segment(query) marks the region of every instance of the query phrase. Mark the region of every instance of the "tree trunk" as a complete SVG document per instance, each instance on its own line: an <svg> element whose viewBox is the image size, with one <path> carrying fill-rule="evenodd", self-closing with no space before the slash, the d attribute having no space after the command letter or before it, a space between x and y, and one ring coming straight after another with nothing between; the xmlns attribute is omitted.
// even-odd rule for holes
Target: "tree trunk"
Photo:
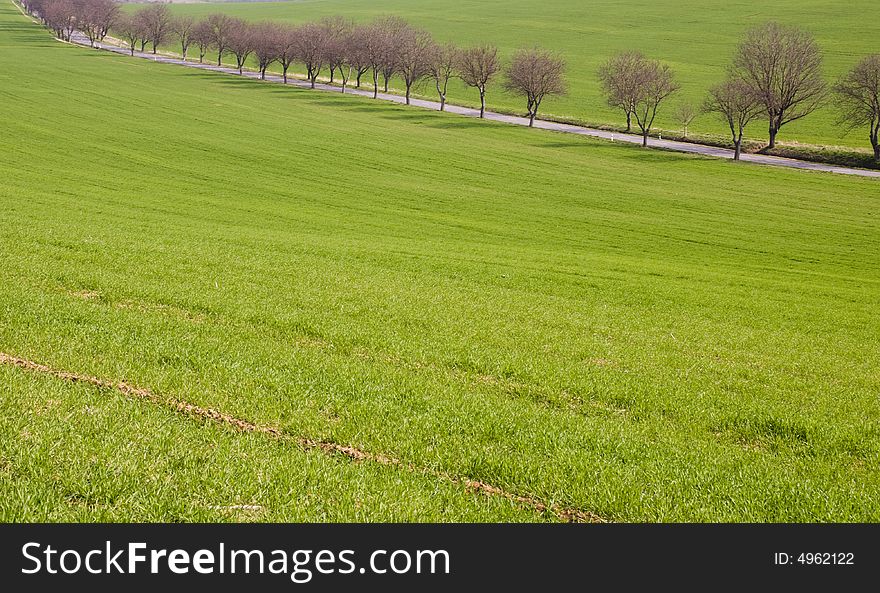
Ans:
<svg viewBox="0 0 880 593"><path fill-rule="evenodd" d="M331 67L330 70L330 74L329 83L333 85L335 73L335 67Z"/></svg>
<svg viewBox="0 0 880 593"><path fill-rule="evenodd" d="M135 48L134 44L133 46L132 44L130 47L130 52L132 57L134 56Z"/></svg>
<svg viewBox="0 0 880 593"><path fill-rule="evenodd" d="M264 67L262 68L261 69L261 80L265 80L266 76L266 68Z"/></svg>
<svg viewBox="0 0 880 593"><path fill-rule="evenodd" d="M218 54L218 58L217 65L219 68L222 64L222 54Z"/></svg>
<svg viewBox="0 0 880 593"><path fill-rule="evenodd" d="M388 94L389 88L389 78L388 76L383 74L384 82L384 92Z"/></svg>
<svg viewBox="0 0 880 593"><path fill-rule="evenodd" d="M778 130L775 125L771 123L769 130L769 143L768 148L773 149L776 145L776 137Z"/></svg>
<svg viewBox="0 0 880 593"><path fill-rule="evenodd" d="M874 157L877 162L880 163L880 143L876 142L875 140L874 147Z"/></svg>
<svg viewBox="0 0 880 593"><path fill-rule="evenodd" d="M157 52L157 45L154 41L152 44L152 53L154 56Z"/></svg>
<svg viewBox="0 0 880 593"><path fill-rule="evenodd" d="M481 103L480 114L480 118L484 118L485 114L485 109L486 105L485 98L485 91L484 89L480 89L480 97Z"/></svg>
<svg viewBox="0 0 880 593"><path fill-rule="evenodd" d="M184 47L182 49L182 58L185 63L187 59L187 49L188 48Z"/></svg>
<svg viewBox="0 0 880 593"><path fill-rule="evenodd" d="M310 82L311 84L310 85L312 89L315 89L316 87L316 79L317 75L316 75L312 77L311 76Z"/></svg>
<svg viewBox="0 0 880 593"><path fill-rule="evenodd" d="M735 144L734 161L740 161L741 151L742 139L740 138L735 141Z"/></svg>
<svg viewBox="0 0 880 593"><path fill-rule="evenodd" d="M284 84L287 84L288 80L287 72L288 70L288 66L283 66L283 80Z"/></svg>
<svg viewBox="0 0 880 593"><path fill-rule="evenodd" d="M361 84L361 80L362 74L361 72L358 72L356 80L356 88L360 88Z"/></svg>
<svg viewBox="0 0 880 593"><path fill-rule="evenodd" d="M374 89L373 98L377 100L378 92L378 72L374 70L374 77L373 75L374 83Z"/></svg>
<svg viewBox="0 0 880 593"><path fill-rule="evenodd" d="M443 93L440 96L440 110L441 112L445 111L446 97Z"/></svg>
<svg viewBox="0 0 880 593"><path fill-rule="evenodd" d="M535 112L531 112L530 114L529 112L529 127L534 127L534 122L536 117L536 113Z"/></svg>
<svg viewBox="0 0 880 593"><path fill-rule="evenodd" d="M631 113L628 112L626 118L627 124L626 131L627 133L631 132Z"/></svg>
<svg viewBox="0 0 880 593"><path fill-rule="evenodd" d="M644 131L643 129L643 139L642 146L647 148L648 144L648 138L649 132L646 128Z"/></svg>
<svg viewBox="0 0 880 593"><path fill-rule="evenodd" d="M411 85L407 83L406 87L406 91L405 98L406 105L410 105L410 99Z"/></svg>

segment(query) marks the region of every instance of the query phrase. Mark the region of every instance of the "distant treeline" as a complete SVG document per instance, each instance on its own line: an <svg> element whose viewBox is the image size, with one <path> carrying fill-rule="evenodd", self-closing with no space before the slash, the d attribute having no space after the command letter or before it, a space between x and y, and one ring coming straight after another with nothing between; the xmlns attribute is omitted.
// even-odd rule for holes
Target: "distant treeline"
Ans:
<svg viewBox="0 0 880 593"><path fill-rule="evenodd" d="M239 73L253 55L263 79L269 66L278 63L285 83L292 63L304 64L312 88L322 71L328 71L331 84L339 81L343 94L352 82L358 89L364 76L371 73L374 98L378 96L380 80L386 93L394 75L403 80L408 105L413 87L424 80L432 80L444 111L449 82L456 77L480 94L480 117L485 115L487 89L501 77L505 89L524 98L531 126L545 97L566 94L565 61L556 53L536 47L517 50L505 66L499 57L497 47L488 43L465 48L436 42L429 33L396 16L381 17L368 24L357 24L339 15L296 26L272 22L253 24L218 12L201 20L172 14L165 3L149 4L131 15L122 13L116 0L22 0L24 7L62 39L69 41L77 29L93 44L102 41L111 29L126 43L132 54L149 46L152 52L171 38L178 40L184 61L194 47L201 63L209 52L216 52L219 67L224 56L234 56ZM715 113L728 124L738 160L746 127L759 118L768 123L769 148L775 148L778 133L786 124L810 115L834 94L842 128L866 128L876 160L880 163L880 54L868 55L830 87L822 76L822 53L811 33L770 22L746 31L724 81L710 88L702 105L681 104L675 115L685 129L700 112ZM598 76L609 105L624 112L629 132L634 118L646 144L660 106L680 88L671 67L634 50L613 55L599 70Z"/></svg>

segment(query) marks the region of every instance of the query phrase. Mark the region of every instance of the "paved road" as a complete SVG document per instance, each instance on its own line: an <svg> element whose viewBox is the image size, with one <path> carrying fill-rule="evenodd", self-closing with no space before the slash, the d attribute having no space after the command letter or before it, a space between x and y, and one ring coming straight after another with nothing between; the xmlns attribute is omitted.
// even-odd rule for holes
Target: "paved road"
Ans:
<svg viewBox="0 0 880 593"><path fill-rule="evenodd" d="M742 161L767 165L876 178L880 179L880 171L858 169L758 154L742 154ZM642 136L633 134L627 134L541 120L536 120L533 127L542 129L593 137L614 141L641 144ZM649 147L714 157L733 159L733 150L705 145L653 138L649 138ZM181 60L170 56L136 51L133 56L158 62L230 74L239 75L237 69ZM486 119L515 125L528 126L529 118L486 112ZM470 117L479 117L479 110L447 104L445 111ZM433 110L440 110L439 102L413 98L410 105ZM107 43L98 43L97 46L101 49L124 55L131 55L128 49ZM379 99L400 103L406 102L403 96L379 92ZM372 91L350 88L345 92L354 95L372 97ZM318 83L315 89L340 93L340 87ZM83 45L89 45L88 39L80 33L75 33L71 41ZM308 82L290 78L289 84L305 88L311 87ZM267 74L266 81L284 83L281 77ZM259 73L245 71L243 77L259 79Z"/></svg>

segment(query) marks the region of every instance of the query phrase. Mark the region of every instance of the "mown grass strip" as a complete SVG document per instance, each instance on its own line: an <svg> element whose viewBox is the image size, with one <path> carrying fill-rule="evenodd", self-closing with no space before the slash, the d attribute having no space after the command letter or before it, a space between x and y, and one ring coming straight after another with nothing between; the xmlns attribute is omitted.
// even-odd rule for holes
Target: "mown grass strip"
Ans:
<svg viewBox="0 0 880 593"><path fill-rule="evenodd" d="M478 480L454 476L441 472L418 467L387 455L365 451L358 448L337 443L317 440L306 437L285 434L280 429L244 420L211 408L201 407L176 398L165 398L147 389L134 386L124 381L115 381L53 368L36 362L0 352L0 364L12 365L25 370L46 374L70 382L88 384L98 388L115 390L130 398L145 400L154 404L168 406L180 413L191 417L227 425L239 431L265 434L275 438L294 442L304 450L317 450L329 455L341 454L356 462L370 462L402 468L414 473L428 474L465 487L468 491L489 496L497 496L530 507L541 513L551 513L561 521L584 523L603 523L608 521L588 511L549 504L530 496L512 493Z"/></svg>

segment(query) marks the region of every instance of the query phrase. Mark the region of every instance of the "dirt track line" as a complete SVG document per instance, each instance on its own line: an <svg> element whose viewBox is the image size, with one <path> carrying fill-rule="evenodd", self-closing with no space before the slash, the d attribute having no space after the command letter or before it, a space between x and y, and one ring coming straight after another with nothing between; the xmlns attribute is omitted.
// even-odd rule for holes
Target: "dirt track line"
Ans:
<svg viewBox="0 0 880 593"><path fill-rule="evenodd" d="M0 352L0 363L17 367L25 370L46 374L66 381L91 385L103 389L114 390L127 396L172 408L179 413L192 417L228 425L239 431L265 434L278 439L294 442L305 450L317 450L329 455L340 454L356 462L364 461L402 468L413 473L429 475L454 484L463 486L469 491L489 496L496 496L529 507L541 513L549 512L563 522L604 523L608 521L591 512L544 502L534 497L512 493L484 482L464 477L453 476L446 473L416 466L383 454L372 453L355 447L286 434L278 428L259 424L238 418L211 408L201 407L176 398L164 398L147 389L134 386L124 381L114 381L52 368L46 365Z"/></svg>

